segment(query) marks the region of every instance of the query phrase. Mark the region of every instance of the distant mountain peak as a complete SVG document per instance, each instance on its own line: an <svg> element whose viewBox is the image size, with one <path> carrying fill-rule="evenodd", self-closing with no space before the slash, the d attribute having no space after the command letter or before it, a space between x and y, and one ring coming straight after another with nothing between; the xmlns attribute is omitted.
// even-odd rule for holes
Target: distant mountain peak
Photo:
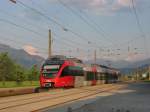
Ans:
<svg viewBox="0 0 150 112"><path fill-rule="evenodd" d="M8 55L15 61L25 67L28 68L34 65L34 64L38 65L38 68L44 60L44 58L37 55L31 55L28 53L23 49L17 49L13 48L8 45L2 44L0 44L0 53L4 52L8 52Z"/></svg>

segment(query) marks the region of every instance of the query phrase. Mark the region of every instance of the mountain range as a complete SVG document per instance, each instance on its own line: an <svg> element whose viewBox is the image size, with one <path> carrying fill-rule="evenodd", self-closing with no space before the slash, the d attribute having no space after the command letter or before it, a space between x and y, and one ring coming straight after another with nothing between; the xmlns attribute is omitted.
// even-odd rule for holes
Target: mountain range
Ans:
<svg viewBox="0 0 150 112"><path fill-rule="evenodd" d="M41 64L44 60L44 58L40 56L36 55L31 55L24 50L22 49L16 49L9 46L8 45L0 44L0 53L5 52L7 52L10 57L16 62L19 64L20 64L25 67L28 68L36 64L39 68ZM110 60L101 59L97 59L96 63L99 64L108 66L109 65L114 68L117 68L123 72L125 72L125 73L130 71L133 70L138 67L149 66L150 64L150 59L140 60L142 61L131 62L123 60L114 61ZM94 63L94 61L93 60L90 60L86 61L83 62L87 63Z"/></svg>
<svg viewBox="0 0 150 112"><path fill-rule="evenodd" d="M0 44L0 53L5 52L9 53L8 54L11 58L12 59L19 64L20 64L26 68L29 68L36 64L39 68L41 64L43 60L44 62L44 58L36 55L31 55L24 50L22 49L16 49L9 46L8 45Z"/></svg>
<svg viewBox="0 0 150 112"><path fill-rule="evenodd" d="M133 61L135 62L130 61L120 60L115 61L111 60L99 59L97 59L96 63L99 64L113 67L114 68L135 68L145 65L150 64L150 59L146 59L138 61ZM94 60L88 60L90 61L85 61L85 63L94 63Z"/></svg>
<svg viewBox="0 0 150 112"><path fill-rule="evenodd" d="M132 62L127 61L123 60L112 61L112 60L97 59L96 64L99 64L108 66L119 69L122 73L126 73L125 74L130 72L138 68L142 68L150 65L150 59L146 59L138 61ZM85 61L85 63L94 63L94 60L88 60L90 61Z"/></svg>

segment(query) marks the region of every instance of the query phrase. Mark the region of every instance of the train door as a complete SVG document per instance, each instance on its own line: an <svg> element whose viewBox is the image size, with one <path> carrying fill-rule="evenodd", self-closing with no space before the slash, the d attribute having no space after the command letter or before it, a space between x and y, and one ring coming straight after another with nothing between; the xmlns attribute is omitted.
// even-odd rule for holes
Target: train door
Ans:
<svg viewBox="0 0 150 112"><path fill-rule="evenodd" d="M93 73L93 77L94 77L92 81L92 85L96 85L97 81L97 72L95 72Z"/></svg>
<svg viewBox="0 0 150 112"><path fill-rule="evenodd" d="M93 73L92 76L93 74L92 85L96 85L97 81L97 72L96 67L93 67L92 70Z"/></svg>

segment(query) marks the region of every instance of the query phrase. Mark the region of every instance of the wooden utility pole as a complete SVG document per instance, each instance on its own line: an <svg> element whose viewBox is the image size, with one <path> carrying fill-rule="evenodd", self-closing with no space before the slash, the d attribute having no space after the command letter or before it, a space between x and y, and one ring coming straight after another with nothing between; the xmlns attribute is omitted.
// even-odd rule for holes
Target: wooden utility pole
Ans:
<svg viewBox="0 0 150 112"><path fill-rule="evenodd" d="M49 37L48 46L49 44L48 51L48 57L50 58L52 54L52 41L51 34L51 30L49 30Z"/></svg>
<svg viewBox="0 0 150 112"><path fill-rule="evenodd" d="M94 63L96 64L97 57L97 53L95 49L94 54Z"/></svg>
<svg viewBox="0 0 150 112"><path fill-rule="evenodd" d="M150 81L150 65L148 68L149 79Z"/></svg>

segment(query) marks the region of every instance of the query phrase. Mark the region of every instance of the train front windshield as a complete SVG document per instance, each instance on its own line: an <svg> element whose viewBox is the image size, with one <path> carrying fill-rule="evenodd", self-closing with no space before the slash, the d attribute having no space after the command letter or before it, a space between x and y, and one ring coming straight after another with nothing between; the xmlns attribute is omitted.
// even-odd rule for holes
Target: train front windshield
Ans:
<svg viewBox="0 0 150 112"><path fill-rule="evenodd" d="M60 67L60 65L45 65L44 64L42 73L45 78L54 78L58 72Z"/></svg>

